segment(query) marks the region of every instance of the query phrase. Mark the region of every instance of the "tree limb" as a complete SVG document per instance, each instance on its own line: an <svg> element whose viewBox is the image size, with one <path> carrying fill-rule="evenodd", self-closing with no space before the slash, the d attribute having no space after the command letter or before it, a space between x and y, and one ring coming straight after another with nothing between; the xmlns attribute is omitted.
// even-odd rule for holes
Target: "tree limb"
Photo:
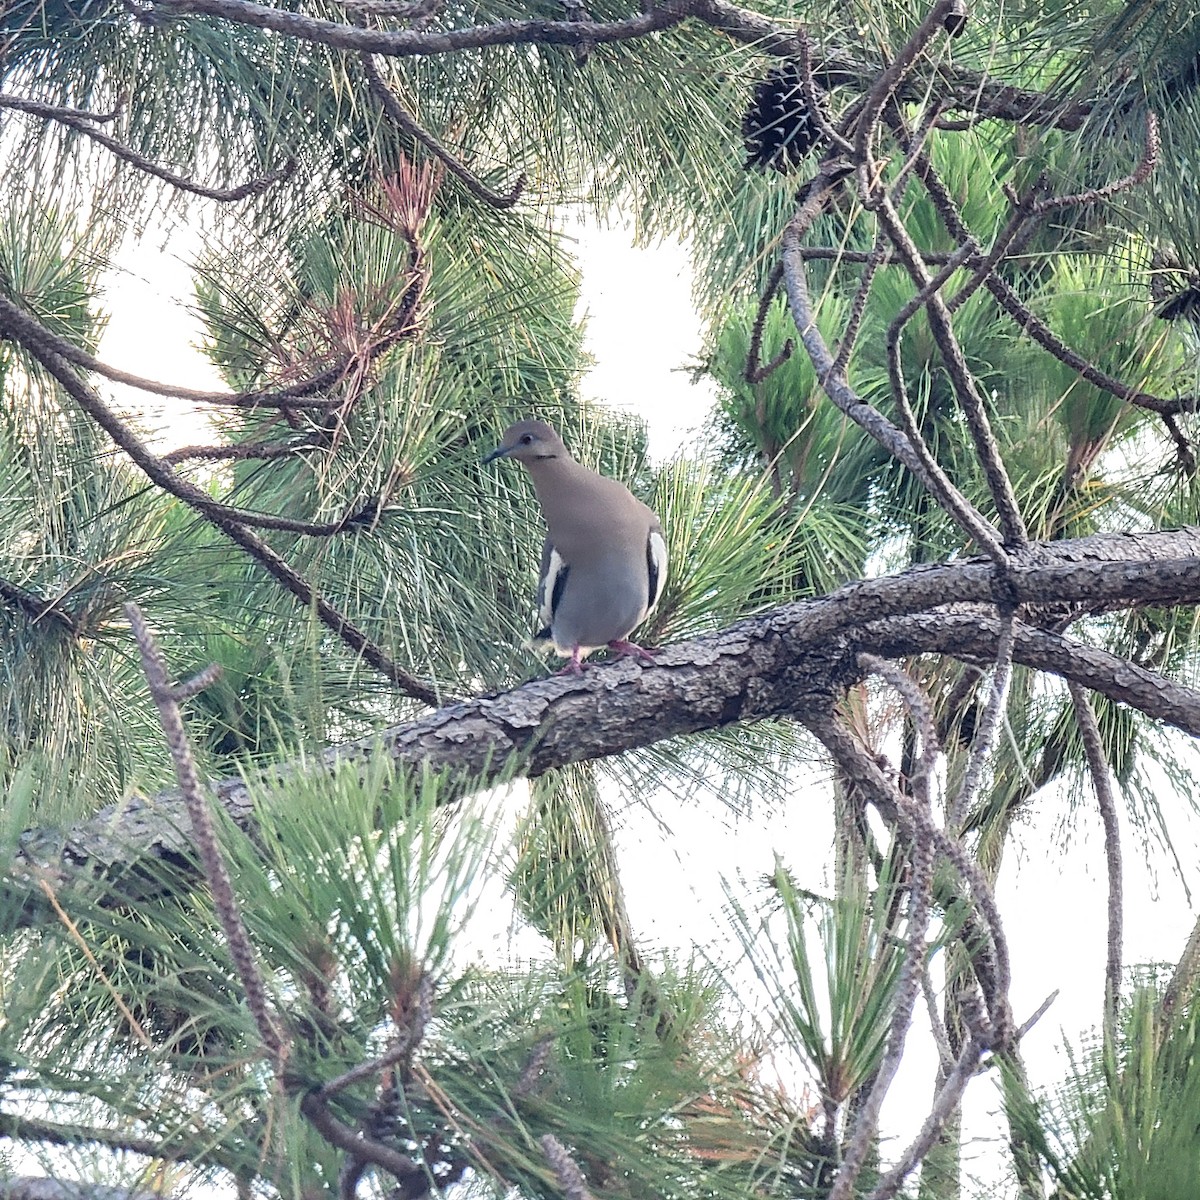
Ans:
<svg viewBox="0 0 1200 1200"><path fill-rule="evenodd" d="M461 781L444 789L448 801L464 791L502 783L516 774L535 776L570 763L609 756L671 738L750 721L827 711L832 696L862 677L861 653L889 658L921 653L945 654L980 663L994 663L1002 631L993 614L998 572L984 559L917 567L891 576L854 582L826 596L773 609L709 635L661 649L653 669L627 661L587 670L581 677L540 679L501 694L465 700L373 736L278 766L263 778L263 787L387 756L400 770L444 771ZM15 867L0 882L0 903L7 903L15 921L36 922L47 918L37 881L49 876L58 891L105 874L114 893L134 897L161 892L162 882L130 867L136 856L193 871L191 838L179 794L166 791L152 798L130 798L65 831L34 829L22 835ZM1028 605L1071 604L1093 613L1146 605L1200 604L1200 527L1181 530L1102 535L1071 541L1035 543L1013 557L1005 584L1014 603ZM1194 735L1200 735L1200 693L1108 652L1059 634L1018 624L1013 633L1013 661L1060 675ZM254 798L240 777L213 782L213 792L235 822L250 830L254 825Z"/></svg>

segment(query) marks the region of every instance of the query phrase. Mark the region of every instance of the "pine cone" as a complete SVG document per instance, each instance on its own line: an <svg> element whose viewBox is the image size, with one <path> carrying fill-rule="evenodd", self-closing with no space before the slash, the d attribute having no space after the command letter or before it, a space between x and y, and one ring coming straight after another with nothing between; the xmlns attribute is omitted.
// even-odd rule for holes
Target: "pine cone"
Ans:
<svg viewBox="0 0 1200 1200"><path fill-rule="evenodd" d="M783 173L797 166L821 139L820 128L805 100L801 69L797 62L788 60L776 67L755 87L752 100L743 117L742 132L747 154L746 169L756 166L764 170L770 167ZM825 94L814 85L818 102Z"/></svg>

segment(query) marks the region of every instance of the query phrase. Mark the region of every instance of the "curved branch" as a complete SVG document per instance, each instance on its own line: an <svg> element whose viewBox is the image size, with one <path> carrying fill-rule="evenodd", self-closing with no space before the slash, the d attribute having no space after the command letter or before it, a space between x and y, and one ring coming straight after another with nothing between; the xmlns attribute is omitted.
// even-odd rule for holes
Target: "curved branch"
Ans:
<svg viewBox="0 0 1200 1200"><path fill-rule="evenodd" d="M804 251L799 239L818 214L826 198L844 174L837 163L826 162L809 188L798 213L785 229L782 239L782 260L788 302L802 343L812 362L822 388L836 407L863 429L901 463L908 467L926 488L936 497L960 527L1001 565L1008 559L996 531L946 476L922 442L915 442L855 392L824 341L815 318L804 266Z"/></svg>
<svg viewBox="0 0 1200 1200"><path fill-rule="evenodd" d="M95 127L95 122L111 118L6 95L0 95L0 107L22 112L71 128L110 151L114 156L144 173L164 181L184 192L221 202L236 202L262 193L274 184L292 176L297 165L293 159L287 159L281 167L232 188L212 188L159 165L130 147Z"/></svg>
<svg viewBox="0 0 1200 1200"><path fill-rule="evenodd" d="M1108 877L1107 915L1108 919L1103 1028L1106 1050L1115 1053L1120 996L1123 933L1122 864L1119 823L1108 762L1096 715L1085 689L1073 682L1068 685L1104 829L1105 854Z"/></svg>
<svg viewBox="0 0 1200 1200"><path fill-rule="evenodd" d="M619 21L575 23L569 21L507 20L485 25L440 31L420 30L382 30L337 23L244 0L155 0L151 10L164 15L215 17L238 24L271 30L292 38L361 53L375 53L396 57L439 54L497 46L536 44L572 46L628 40L678 25L702 5L696 0L675 0Z"/></svg>
<svg viewBox="0 0 1200 1200"><path fill-rule="evenodd" d="M384 80L372 55L363 53L360 59L371 92L380 103L388 117L411 137L431 152L477 198L495 208L504 209L512 207L523 193L526 179L524 173L520 174L508 192L500 193L490 188L446 147L407 112Z"/></svg>

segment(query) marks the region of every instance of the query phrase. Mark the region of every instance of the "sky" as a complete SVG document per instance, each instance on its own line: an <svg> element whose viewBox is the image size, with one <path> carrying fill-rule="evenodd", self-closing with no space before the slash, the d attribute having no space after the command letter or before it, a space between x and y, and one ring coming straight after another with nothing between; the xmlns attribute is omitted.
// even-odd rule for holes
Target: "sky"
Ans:
<svg viewBox="0 0 1200 1200"><path fill-rule="evenodd" d="M743 893L772 871L777 855L806 889L827 893L833 827L827 782L799 775L788 793L739 818L711 799L704 804L663 794L617 808L614 824L633 929L647 945L700 948L716 962L728 964L735 957L724 914L726 881ZM1099 1024L1105 956L1107 887L1100 822L1089 800L1067 834L1065 795L1048 788L1023 820L1001 875L997 898L1005 918L1013 965L1012 1002L1017 1023L1025 1021L1055 989L1060 995L1023 1044L1034 1083L1050 1084L1066 1068L1063 1047ZM648 422L651 457L660 462L674 455L703 424L713 392L692 385L684 368L701 349L701 330L693 308L686 248L675 242L635 249L627 229L581 226L573 231L584 281L581 314L587 317L586 345L596 362L583 381L583 397L638 413ZM98 354L103 360L147 376L200 387L221 387L217 373L194 351L199 332L188 310L185 260L200 247L196 235L178 230L159 253L145 240L134 264L111 278L107 300L112 316ZM1200 887L1198 823L1165 784L1162 800L1184 869L1182 882L1167 857L1140 841L1122 814L1126 902L1126 962L1176 961L1191 930ZM898 1079L884 1113L885 1126L906 1139L927 1110L935 1064L932 1040L915 1033L915 1054ZM995 1085L987 1079L971 1085L966 1110L967 1137L981 1137L979 1167L985 1177L1003 1147ZM179 418L179 402L161 402L162 444L192 441L201 428Z"/></svg>

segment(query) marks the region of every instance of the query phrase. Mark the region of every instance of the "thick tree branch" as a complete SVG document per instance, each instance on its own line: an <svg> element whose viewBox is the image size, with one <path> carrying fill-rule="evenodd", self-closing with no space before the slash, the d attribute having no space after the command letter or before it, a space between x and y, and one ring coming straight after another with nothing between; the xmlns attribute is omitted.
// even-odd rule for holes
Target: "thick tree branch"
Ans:
<svg viewBox="0 0 1200 1200"><path fill-rule="evenodd" d="M653 669L626 661L589 670L580 677L538 680L506 693L463 701L376 735L273 770L263 786L299 773L320 773L386 756L399 768L448 772L462 781L445 789L447 798L521 774L534 776L565 764L609 756L669 738L772 717L826 712L833 695L863 676L859 654L888 658L934 652L982 663L994 663L1002 634L995 612L996 568L980 559L916 568L888 577L858 581L818 599L782 606L713 634L662 649ZM1144 605L1200 604L1200 528L1033 544L1012 559L1005 585L1011 601L1028 606L1071 605L1093 613ZM36 881L49 874L59 890L98 874L124 878L112 890L134 896L163 886L129 869L134 851L160 862L190 864L192 843L179 795L168 792L149 799L132 798L67 831L32 830L23 835L15 869L0 884L0 897L28 922L46 917ZM1013 633L1013 661L1062 676L1194 735L1200 735L1200 693L1116 656L1061 635L1018 624ZM214 793L233 819L247 829L254 825L252 793L239 778L215 782Z"/></svg>
<svg viewBox="0 0 1200 1200"><path fill-rule="evenodd" d="M486 25L445 30L421 29L370 29L323 20L245 0L157 0L147 11L163 16L205 16L274 31L288 37L355 52L397 57L454 53L491 47L538 44L578 47L632 40L671 28L691 18L765 54L799 59L808 53L813 75L826 86L846 84L861 92L872 88L886 64L804 44L804 30L779 25L767 17L723 0L669 0L623 19L611 21L500 21ZM893 92L899 100L922 100L998 120L1078 130L1093 110L1091 101L1076 101L1007 85L977 72L942 64L911 71Z"/></svg>
<svg viewBox="0 0 1200 1200"><path fill-rule="evenodd" d="M211 16L234 23L271 30L295 39L331 46L339 49L397 57L440 54L498 46L538 44L576 46L584 42L600 44L637 38L681 23L699 6L695 0L676 0L622 20L581 24L568 21L508 20L486 25L447 30L383 30L336 23L289 10L275 8L245 0L156 0L151 10L166 16Z"/></svg>

